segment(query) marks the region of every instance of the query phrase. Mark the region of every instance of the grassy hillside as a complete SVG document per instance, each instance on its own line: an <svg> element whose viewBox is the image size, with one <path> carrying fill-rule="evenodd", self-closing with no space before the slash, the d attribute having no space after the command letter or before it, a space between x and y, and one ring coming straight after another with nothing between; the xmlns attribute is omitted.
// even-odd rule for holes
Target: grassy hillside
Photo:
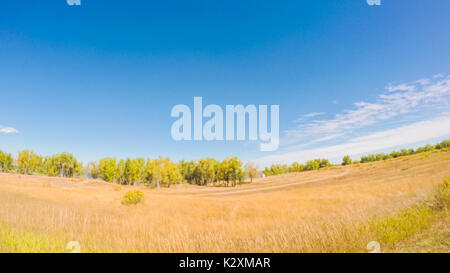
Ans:
<svg viewBox="0 0 450 273"><path fill-rule="evenodd" d="M446 149L381 161L344 166L336 166L314 171L287 174L256 179L250 184L242 184L235 188L203 187L192 185L177 185L171 188L151 189L143 187L119 186L102 181L0 173L0 252L65 252L67 243L71 241L79 241L82 252L367 252L367 244L372 241L380 242L381 251L433 251L450 252L448 238L449 221L448 204L448 187L443 189L443 180L450 178L450 152ZM145 195L143 202L136 205L123 205L122 200L127 191L140 189ZM443 206L434 206L439 201Z"/></svg>

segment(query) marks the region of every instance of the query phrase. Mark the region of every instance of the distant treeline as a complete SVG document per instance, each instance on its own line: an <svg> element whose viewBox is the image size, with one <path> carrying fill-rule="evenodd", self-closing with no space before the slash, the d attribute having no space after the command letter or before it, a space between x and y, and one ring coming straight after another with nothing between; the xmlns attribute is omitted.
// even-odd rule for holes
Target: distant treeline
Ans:
<svg viewBox="0 0 450 273"><path fill-rule="evenodd" d="M369 154L361 157L359 161L352 161L351 157L347 155L343 157L342 165L346 165L364 163L377 161L400 157L425 152L431 151L437 149L441 149L450 147L450 140L445 140L440 143L435 145L428 145L415 149L403 149L399 151L394 151L389 154L380 153L374 154ZM290 165L284 164L275 164L269 167L266 167L263 172L266 176L283 174L293 172L299 172L313 170L317 170L321 168L327 167L331 165L327 159L317 159L308 161L304 164L302 164L295 162Z"/></svg>
<svg viewBox="0 0 450 273"><path fill-rule="evenodd" d="M28 175L37 173L52 176L58 176L71 177L79 175L82 173L82 164L72 155L68 153L63 153L51 156L42 157L29 150L23 150L19 152L17 160L17 168L13 164L13 159L12 155L0 151L0 170L5 171L12 171L14 170L22 174L28 174Z"/></svg>
<svg viewBox="0 0 450 273"><path fill-rule="evenodd" d="M126 185L135 185L142 184L157 187L163 185L169 187L173 184L186 183L205 186L206 185L236 186L237 182L241 182L249 178L251 181L258 176L257 167L250 162L245 165L236 157L226 158L222 161L218 161L212 158L201 159L196 161L182 161L175 163L168 158L146 159L142 158L130 159L130 158L118 160L114 157L103 158L97 162L92 162L84 167L72 154L64 153L43 157L29 150L19 151L16 167L14 163L14 159L11 154L0 151L0 171L12 171L24 174L40 174L52 176L72 177L84 174L89 175L95 179L99 178L109 182ZM362 156L359 161L353 161L348 155L343 157L342 165L356 164L384 160L450 147L450 139L435 145L428 145L415 149L404 149L387 154L381 153ZM331 166L330 162L326 159L315 159L302 164L295 162L290 165L283 165L277 164L265 168L263 172L264 176L276 175L288 173L315 170Z"/></svg>
<svg viewBox="0 0 450 273"><path fill-rule="evenodd" d="M269 167L266 167L263 172L265 176L267 176L283 174L291 172L299 172L313 170L318 170L318 169L327 167L331 166L331 163L326 159L316 159L308 161L304 164L301 164L297 162L292 163L291 165L283 164L275 164Z"/></svg>
<svg viewBox="0 0 450 273"><path fill-rule="evenodd" d="M170 187L170 185L185 182L198 185L217 184L225 186L236 186L237 182L241 182L248 178L252 179L256 177L258 173L255 166L249 163L244 166L242 162L236 157L231 158L227 157L224 161L218 161L212 158L201 159L196 161L181 161L177 163L173 162L168 158L146 159L142 158L130 159L130 158L118 160L110 157L101 159L97 162L92 162L83 168L83 165L72 155L67 153L63 153L51 156L43 157L29 150L24 150L19 152L17 160L17 166L13 165L14 160L12 155L0 151L0 171L14 171L23 174L40 174L52 176L72 177L84 174L89 175L95 179L99 178L109 182L126 185L134 185L143 184L158 187L162 185Z"/></svg>
<svg viewBox="0 0 450 273"><path fill-rule="evenodd" d="M88 165L93 178L100 178L106 181L127 185L145 184L157 187L164 185L170 188L170 185L185 182L192 184L201 185L214 184L219 183L225 186L235 186L237 181L242 182L246 177L255 178L256 168L248 164L244 167L242 162L236 157L231 158L227 157L224 161L218 161L212 158L201 159L197 161L181 161L177 163L172 162L169 158L146 159L142 158L119 160L110 157L102 159L98 162L93 162Z"/></svg>

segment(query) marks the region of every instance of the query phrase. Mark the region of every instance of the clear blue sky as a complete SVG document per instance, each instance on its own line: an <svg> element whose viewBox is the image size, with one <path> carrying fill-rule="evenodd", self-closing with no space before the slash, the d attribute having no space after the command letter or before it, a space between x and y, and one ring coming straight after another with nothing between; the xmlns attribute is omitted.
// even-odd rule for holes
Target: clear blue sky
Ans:
<svg viewBox="0 0 450 273"><path fill-rule="evenodd" d="M313 156L337 157L345 153L356 155L362 152L417 145L446 138L450 133L449 125L450 21L450 0L382 0L382 6L368 6L365 0L255 1L115 1L81 0L81 6L68 6L65 0L2 1L0 11L0 102L0 149L16 154L19 150L27 148L45 155L69 151L85 162L107 156L128 157L155 157L161 155L176 159L195 159L208 156L219 158L236 155L246 160L258 160L264 164L270 161L300 160ZM169 112L175 104L192 104L193 96L203 96L204 104L280 104L281 147L277 152L268 153L260 152L258 144L249 142L174 142L169 130L174 120ZM409 139L411 130L430 133Z"/></svg>

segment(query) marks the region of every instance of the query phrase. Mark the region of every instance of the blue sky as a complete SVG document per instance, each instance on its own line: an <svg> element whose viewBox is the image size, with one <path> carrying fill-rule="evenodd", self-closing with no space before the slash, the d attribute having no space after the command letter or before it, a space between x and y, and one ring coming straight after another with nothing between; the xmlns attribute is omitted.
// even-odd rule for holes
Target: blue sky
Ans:
<svg viewBox="0 0 450 273"><path fill-rule="evenodd" d="M69 151L85 162L108 156L127 157L147 157L168 156L175 160L208 157L222 158L235 155L245 160L254 160L262 165L274 162L302 161L320 156L336 159L345 154L357 156L365 152L389 150L400 147L410 147L447 138L450 134L449 104L450 88L450 2L446 0L425 1L417 0L381 0L382 6L368 6L365 0L265 1L117 1L81 0L81 6L68 6L65 0L19 1L4 1L0 10L0 149L15 154L22 149L31 149L45 155ZM275 152L260 152L258 142L240 142L176 142L171 138L170 129L175 119L170 117L171 108L177 104L193 105L193 96L202 96L205 104L253 104L280 105L280 148Z"/></svg>

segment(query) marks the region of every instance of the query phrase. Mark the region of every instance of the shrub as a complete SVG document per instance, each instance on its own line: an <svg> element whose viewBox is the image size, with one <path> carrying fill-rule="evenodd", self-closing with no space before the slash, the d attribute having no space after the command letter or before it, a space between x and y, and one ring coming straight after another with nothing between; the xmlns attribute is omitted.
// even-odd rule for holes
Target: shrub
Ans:
<svg viewBox="0 0 450 273"><path fill-rule="evenodd" d="M450 206L450 182L447 178L445 181L444 179L444 184L439 186L438 189L433 197L427 203L428 206L434 210L438 210L448 209Z"/></svg>
<svg viewBox="0 0 450 273"><path fill-rule="evenodd" d="M368 229L376 235L377 240L387 245L391 245L425 228L429 225L432 210L427 206L414 206L399 212L393 215L382 217L376 217L368 223Z"/></svg>
<svg viewBox="0 0 450 273"><path fill-rule="evenodd" d="M284 164L283 165L279 164L275 164L271 166L270 169L267 166L263 172L266 176L274 175L278 175L288 173L290 169L288 165Z"/></svg>
<svg viewBox="0 0 450 273"><path fill-rule="evenodd" d="M144 194L142 191L136 190L130 190L132 191L128 191L124 196L122 202L122 204L127 205L136 204L140 203L143 199L144 198Z"/></svg>
<svg viewBox="0 0 450 273"><path fill-rule="evenodd" d="M376 240L387 245L391 245L412 235L428 227L434 216L436 211L447 211L450 206L450 187L441 184L432 195L422 202L392 215L372 218L363 228L364 229L375 235Z"/></svg>
<svg viewBox="0 0 450 273"><path fill-rule="evenodd" d="M450 147L450 140L445 140L440 143L436 145L436 149L441 149Z"/></svg>
<svg viewBox="0 0 450 273"><path fill-rule="evenodd" d="M302 164L297 163L299 162L293 162L289 169L289 172L300 172L304 170L305 166Z"/></svg>
<svg viewBox="0 0 450 273"><path fill-rule="evenodd" d="M319 163L319 168L321 168L330 167L331 165L331 163L327 160L329 159L321 159Z"/></svg>
<svg viewBox="0 0 450 273"><path fill-rule="evenodd" d="M445 179L444 181L444 185L447 185L445 186L450 187L450 180L449 179Z"/></svg>
<svg viewBox="0 0 450 273"><path fill-rule="evenodd" d="M343 160L342 165L347 165L352 164L352 158L351 160L350 156L347 155L343 157Z"/></svg>
<svg viewBox="0 0 450 273"><path fill-rule="evenodd" d="M320 167L320 159L315 159L317 160L311 160L306 162L305 169L306 170L318 170Z"/></svg>

